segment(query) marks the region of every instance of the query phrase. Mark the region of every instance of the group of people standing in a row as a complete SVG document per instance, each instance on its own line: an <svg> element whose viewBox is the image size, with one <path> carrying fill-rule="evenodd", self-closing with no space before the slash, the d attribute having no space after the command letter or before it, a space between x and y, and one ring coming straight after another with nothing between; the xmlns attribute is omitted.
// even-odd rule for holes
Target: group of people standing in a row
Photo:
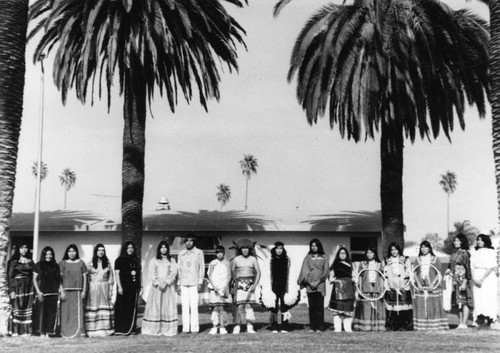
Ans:
<svg viewBox="0 0 500 353"><path fill-rule="evenodd" d="M248 333L254 333L255 317L252 306L259 300L271 313L271 332L288 332L289 311L300 300L300 288L306 288L309 306L310 331L321 331L325 330L324 305L327 285L333 284L328 308L333 312L334 331L366 331L448 329L448 322L443 306L443 282L440 273L441 265L428 241L421 242L419 255L413 265L396 243L390 244L386 257L381 261L375 248L367 248L362 262L352 262L347 248L340 246L331 265L320 241L316 238L311 241L297 280L290 277L290 260L282 242L277 242L265 262L265 268L260 269L252 240L243 239L236 243L236 256L229 262L225 257L225 249L221 246L216 247L216 258L208 265L209 303L212 309L210 334L227 334L226 308L233 308L233 334L239 334L244 324ZM103 244L95 245L92 261L86 265L79 257L78 247L72 244L67 247L61 262L56 263L54 250L50 247L43 248L39 263L34 264L30 257L28 245L23 245L18 248L9 263L9 285L13 308L11 328L13 335L56 335L59 326L62 337L122 335L136 334L137 302L143 291L142 268L133 242L126 242L112 269ZM156 256L150 263L149 273L151 284L142 321L141 334L174 336L178 333L177 294L180 293L182 310L182 333L199 333L198 309L200 292L205 276L205 264L203 252L195 246L195 237L190 233L184 239L185 247L177 256L177 261L171 255L168 241L162 241L158 244ZM459 309L460 328L466 328L470 310L474 310L474 319L486 318L496 329L496 276L500 275L490 237L481 234L477 238L475 251L470 256L467 238L459 233L454 241L456 252L451 256L449 268L445 276L452 288L453 302ZM113 290L116 281L116 303L112 304ZM261 289L260 299L255 297L258 285Z"/></svg>
<svg viewBox="0 0 500 353"><path fill-rule="evenodd" d="M440 260L433 252L431 244L427 241L422 242L416 259L412 264L396 243L391 243L384 259L380 260L374 247L366 249L363 262L352 263L346 247L340 247L331 266L319 240L311 240L310 250L304 261L298 281L300 285L306 288L309 302L310 329L314 331L324 331L323 305L327 282L333 284L331 296L328 307L333 313L334 330L340 332L343 328L347 333L353 330L360 331L440 330L449 328L448 321L444 306L447 298L459 311L459 322L458 329L466 328L470 310L473 310L473 327L480 323L488 323L492 329L500 329L497 319L497 278L500 274L496 254L489 236L480 233L476 240L476 247L470 255L468 239L462 234L458 234L454 240L455 252L451 255L449 267L445 273L445 281L442 281ZM445 295L450 298L443 297L444 282L449 282Z"/></svg>

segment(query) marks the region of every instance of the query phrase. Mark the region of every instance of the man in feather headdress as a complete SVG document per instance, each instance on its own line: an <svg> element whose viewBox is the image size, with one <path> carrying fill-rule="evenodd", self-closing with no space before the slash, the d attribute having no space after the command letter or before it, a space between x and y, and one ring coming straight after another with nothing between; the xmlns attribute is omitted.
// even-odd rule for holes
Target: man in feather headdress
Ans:
<svg viewBox="0 0 500 353"><path fill-rule="evenodd" d="M261 275L259 266L254 251L254 243L248 239L243 239L236 242L236 256L231 262L231 271L233 283L233 299L235 307L234 320L236 325L233 330L233 334L240 334L240 325L247 325L247 333L255 333L252 323L255 319L254 313L251 304L256 303L255 295L255 291Z"/></svg>

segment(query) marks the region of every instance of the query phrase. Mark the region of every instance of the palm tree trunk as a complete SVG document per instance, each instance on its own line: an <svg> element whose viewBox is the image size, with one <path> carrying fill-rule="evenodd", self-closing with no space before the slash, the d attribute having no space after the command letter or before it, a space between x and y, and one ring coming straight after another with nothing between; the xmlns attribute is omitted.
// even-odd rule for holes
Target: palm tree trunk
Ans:
<svg viewBox="0 0 500 353"><path fill-rule="evenodd" d="M23 95L25 79L25 54L28 10L28 0L4 0L1 5L0 18L0 134L1 138L0 149L0 205L0 336L7 334L7 321L10 311L7 282L7 273L6 269L9 245L9 232L14 193L18 150L18 145L23 107Z"/></svg>
<svg viewBox="0 0 500 353"><path fill-rule="evenodd" d="M489 1L490 17L490 34L491 32L489 53L490 57L490 80L491 88L490 97L492 117L492 126L493 150L495 165L495 171L497 191L498 212L497 216L499 225L500 225L500 1Z"/></svg>
<svg viewBox="0 0 500 353"><path fill-rule="evenodd" d="M67 204L67 191L68 191L65 187L64 192L64 210L66 210Z"/></svg>
<svg viewBox="0 0 500 353"><path fill-rule="evenodd" d="M248 185L249 179L247 175L246 180L246 186L245 201L245 210L247 210L247 206L248 194Z"/></svg>
<svg viewBox="0 0 500 353"><path fill-rule="evenodd" d="M145 132L146 104L146 87L144 81L136 78L126 77L124 97L124 122L123 145L122 180L122 242L132 241L136 246L138 256L140 257L142 245L142 232L143 224L142 220L143 210L144 184Z"/></svg>
<svg viewBox="0 0 500 353"><path fill-rule="evenodd" d="M391 242L395 242L403 248L404 244L403 204L403 135L402 127L393 128L382 122L381 141L381 184L380 188L382 221L382 235L383 249L386 249Z"/></svg>
<svg viewBox="0 0 500 353"><path fill-rule="evenodd" d="M447 220L446 227L445 240L448 237L449 229L450 210L450 193L447 193Z"/></svg>

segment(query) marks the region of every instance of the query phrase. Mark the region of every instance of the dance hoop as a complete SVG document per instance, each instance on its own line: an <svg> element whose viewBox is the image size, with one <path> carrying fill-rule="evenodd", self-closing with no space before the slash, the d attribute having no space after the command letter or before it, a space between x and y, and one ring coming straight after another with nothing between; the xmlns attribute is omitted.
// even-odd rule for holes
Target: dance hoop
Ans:
<svg viewBox="0 0 500 353"><path fill-rule="evenodd" d="M369 271L373 271L377 273L381 277L383 281L385 281L385 277L383 273L379 270L365 268L367 269L362 269L359 273L357 277L357 282L355 285L355 287L362 298L363 297L365 300L370 301L377 301L383 298L387 290L386 286L384 284L382 293L377 297L374 298L368 297L363 293L359 287L358 283L360 278L363 273L364 272Z"/></svg>
<svg viewBox="0 0 500 353"><path fill-rule="evenodd" d="M409 275L408 280L405 280L402 286L398 288L389 288L397 291L400 290L404 290L411 281L411 273L412 275L411 269L405 262L401 261L396 261L398 262L392 262L387 264L384 268L384 277L388 283L386 276L385 278L385 272L386 274L388 268L393 265L403 265L405 270Z"/></svg>
<svg viewBox="0 0 500 353"><path fill-rule="evenodd" d="M437 275L438 280L437 280L435 284L429 291L433 291L437 289L441 284L442 280L442 276L441 272L437 269L437 267L432 264L418 264L413 268L412 275L410 279L410 281L415 290L420 291L415 282L415 277L417 276L415 272L417 269L423 265L430 266L428 267L433 268Z"/></svg>

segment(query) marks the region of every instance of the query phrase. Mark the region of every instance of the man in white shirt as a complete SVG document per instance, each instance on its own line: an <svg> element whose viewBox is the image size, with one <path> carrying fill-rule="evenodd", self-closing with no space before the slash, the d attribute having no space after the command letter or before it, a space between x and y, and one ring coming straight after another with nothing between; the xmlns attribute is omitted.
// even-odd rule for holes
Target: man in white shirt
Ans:
<svg viewBox="0 0 500 353"><path fill-rule="evenodd" d="M195 246L195 238L192 233L188 233L184 239L185 249L181 250L178 256L178 265L179 283L181 294L182 318L182 333L199 333L198 303L198 292L201 290L205 273L205 265L203 252Z"/></svg>

